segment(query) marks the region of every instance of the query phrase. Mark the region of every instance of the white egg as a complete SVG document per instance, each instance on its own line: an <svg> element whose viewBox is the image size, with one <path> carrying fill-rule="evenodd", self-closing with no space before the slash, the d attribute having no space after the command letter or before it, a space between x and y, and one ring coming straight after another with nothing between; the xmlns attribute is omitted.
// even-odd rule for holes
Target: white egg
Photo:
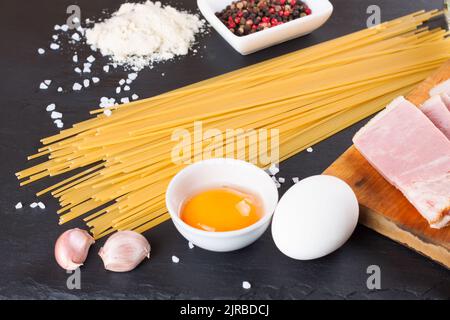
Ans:
<svg viewBox="0 0 450 320"><path fill-rule="evenodd" d="M283 195L274 213L272 225L272 235L278 249L289 257L300 260L307 260L319 258L333 252L344 244L352 234L357 224L359 213L359 208L356 196L351 188L343 181L333 176L317 175L302 180L294 185Z"/></svg>

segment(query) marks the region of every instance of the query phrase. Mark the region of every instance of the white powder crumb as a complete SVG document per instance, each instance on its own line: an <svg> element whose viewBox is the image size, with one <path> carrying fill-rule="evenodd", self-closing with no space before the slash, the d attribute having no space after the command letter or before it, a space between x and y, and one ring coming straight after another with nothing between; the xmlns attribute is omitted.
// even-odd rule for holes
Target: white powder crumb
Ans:
<svg viewBox="0 0 450 320"><path fill-rule="evenodd" d="M58 119L59 120L55 120L55 124L57 127L58 128L63 128L64 124L63 126L63 122Z"/></svg>
<svg viewBox="0 0 450 320"><path fill-rule="evenodd" d="M30 204L31 209L32 208L36 208L38 205L38 203L34 202Z"/></svg>
<svg viewBox="0 0 450 320"><path fill-rule="evenodd" d="M77 91L81 90L82 86L82 85L76 82L73 84L73 90Z"/></svg>
<svg viewBox="0 0 450 320"><path fill-rule="evenodd" d="M132 80L130 79L126 79L126 84L131 84L132 82Z"/></svg>
<svg viewBox="0 0 450 320"><path fill-rule="evenodd" d="M89 79L84 79L83 82L84 87L89 87L90 83Z"/></svg>
<svg viewBox="0 0 450 320"><path fill-rule="evenodd" d="M50 45L50 49L55 50L59 49L60 48L59 44L55 43L51 43Z"/></svg>
<svg viewBox="0 0 450 320"><path fill-rule="evenodd" d="M15 205L15 209L22 209L23 207L22 203L20 202L19 202Z"/></svg>
<svg viewBox="0 0 450 320"><path fill-rule="evenodd" d="M122 79L119 81L119 85L121 85L125 84L125 79Z"/></svg>
<svg viewBox="0 0 450 320"><path fill-rule="evenodd" d="M176 256L173 255L172 258L172 262L175 263L179 263L180 259Z"/></svg>
<svg viewBox="0 0 450 320"><path fill-rule="evenodd" d="M129 91L130 90L130 86L126 85L124 87L124 91Z"/></svg>
<svg viewBox="0 0 450 320"><path fill-rule="evenodd" d="M50 112L55 110L56 105L53 103L51 104L50 104L46 107L46 111Z"/></svg>
<svg viewBox="0 0 450 320"><path fill-rule="evenodd" d="M278 180L280 183L284 183L285 182L285 178L281 177L279 177Z"/></svg>
<svg viewBox="0 0 450 320"><path fill-rule="evenodd" d="M44 82L43 82L41 82L39 88L44 90L49 88L48 87Z"/></svg>
<svg viewBox="0 0 450 320"><path fill-rule="evenodd" d="M61 25L60 29L65 32L67 32L69 28L68 29L68 25L64 24L65 25Z"/></svg>
<svg viewBox="0 0 450 320"><path fill-rule="evenodd" d="M246 289L247 290L251 288L251 284L247 281L243 281L242 284L243 289Z"/></svg>
<svg viewBox="0 0 450 320"><path fill-rule="evenodd" d="M118 95L121 91L121 87L116 87L116 92Z"/></svg>
<svg viewBox="0 0 450 320"><path fill-rule="evenodd" d="M272 163L268 170L271 175L276 175L279 171L279 169L277 165L273 163L273 165Z"/></svg>
<svg viewBox="0 0 450 320"><path fill-rule="evenodd" d="M45 53L45 50L42 48L38 48L38 53L41 55Z"/></svg>
<svg viewBox="0 0 450 320"><path fill-rule="evenodd" d="M43 81L47 86L51 86L50 85L52 81L50 80L45 80Z"/></svg>
<svg viewBox="0 0 450 320"><path fill-rule="evenodd" d="M109 65L106 65L104 66L103 67L104 72L109 72Z"/></svg>
<svg viewBox="0 0 450 320"><path fill-rule="evenodd" d="M292 180L294 184L299 182L299 178L297 177L293 177Z"/></svg>
<svg viewBox="0 0 450 320"><path fill-rule="evenodd" d="M136 100L140 97L136 94L134 94L131 96L132 100Z"/></svg>
<svg viewBox="0 0 450 320"><path fill-rule="evenodd" d="M92 80L92 81L94 84L99 82L101 80L97 77L93 77Z"/></svg>
<svg viewBox="0 0 450 320"><path fill-rule="evenodd" d="M81 73L83 71L78 67L77 67L73 69L75 70L74 71L77 73Z"/></svg>
<svg viewBox="0 0 450 320"><path fill-rule="evenodd" d="M63 88L62 87L58 87L57 91L60 92L64 91L63 90Z"/></svg>
<svg viewBox="0 0 450 320"><path fill-rule="evenodd" d="M311 147L309 147L305 150L309 153L313 152L313 148Z"/></svg>
<svg viewBox="0 0 450 320"><path fill-rule="evenodd" d="M59 39L58 38L58 35L52 35L52 39L55 40Z"/></svg>
<svg viewBox="0 0 450 320"><path fill-rule="evenodd" d="M42 202L38 202L38 207L41 209L45 209L46 207L44 203Z"/></svg>
<svg viewBox="0 0 450 320"><path fill-rule="evenodd" d="M193 249L194 247L193 243L189 241L188 244L189 249Z"/></svg>
<svg viewBox="0 0 450 320"><path fill-rule="evenodd" d="M51 116L52 119L58 119L62 118L62 113L56 111L52 111Z"/></svg>
<svg viewBox="0 0 450 320"><path fill-rule="evenodd" d="M61 29L61 28L57 23L54 27L54 31L55 29L56 31Z"/></svg>
<svg viewBox="0 0 450 320"><path fill-rule="evenodd" d="M78 56L76 53L75 56L74 54L72 58L73 62L77 63L78 61Z"/></svg>
<svg viewBox="0 0 450 320"><path fill-rule="evenodd" d="M124 97L120 99L121 103L125 104L130 102L129 98L128 97Z"/></svg>
<svg viewBox="0 0 450 320"><path fill-rule="evenodd" d="M108 117L112 115L112 111L109 109L105 109L103 113Z"/></svg>
<svg viewBox="0 0 450 320"><path fill-rule="evenodd" d="M162 74L160 75L164 77L165 75L165 73L160 73Z"/></svg>
<svg viewBox="0 0 450 320"><path fill-rule="evenodd" d="M187 55L195 40L195 35L203 30L205 23L196 15L178 10L170 6L162 6L160 2L147 1L143 3L124 3L110 18L96 24L90 29L86 29L86 40L88 44L98 49L105 56L110 56L115 63L134 67L139 70L155 62L168 60L181 55Z"/></svg>
<svg viewBox="0 0 450 320"><path fill-rule="evenodd" d="M95 56L94 58L91 54L88 58L87 56L87 60L89 63L93 63L95 60Z"/></svg>
<svg viewBox="0 0 450 320"><path fill-rule="evenodd" d="M136 79L138 75L137 73L131 73L127 75L128 79L132 81Z"/></svg>

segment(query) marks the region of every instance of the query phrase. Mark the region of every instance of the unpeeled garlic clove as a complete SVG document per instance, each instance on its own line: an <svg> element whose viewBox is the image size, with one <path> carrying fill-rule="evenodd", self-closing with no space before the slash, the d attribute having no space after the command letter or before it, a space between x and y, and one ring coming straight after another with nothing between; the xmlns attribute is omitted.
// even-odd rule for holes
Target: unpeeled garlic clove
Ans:
<svg viewBox="0 0 450 320"><path fill-rule="evenodd" d="M99 254L103 261L105 269L116 272L124 272L131 271L145 259L150 257L150 245L146 238L140 234L133 231L118 231L109 237L102 248L100 249Z"/></svg>
<svg viewBox="0 0 450 320"><path fill-rule="evenodd" d="M94 240L87 231L76 228L74 229L70 229L61 234L57 240L55 246L55 257L57 262L63 269L70 270L74 270L83 264L86 259L90 246L95 242Z"/></svg>

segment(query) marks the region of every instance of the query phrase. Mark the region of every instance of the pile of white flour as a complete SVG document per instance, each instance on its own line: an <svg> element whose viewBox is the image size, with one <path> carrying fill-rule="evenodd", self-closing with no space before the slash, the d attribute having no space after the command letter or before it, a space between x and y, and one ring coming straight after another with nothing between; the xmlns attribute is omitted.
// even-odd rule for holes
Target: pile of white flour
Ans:
<svg viewBox="0 0 450 320"><path fill-rule="evenodd" d="M186 55L194 43L196 34L203 31L205 22L196 15L181 11L169 6L162 6L160 2L147 1L141 4L131 3L125 3L108 19L95 24L92 28L86 30L86 40L89 45L100 52L105 56L110 56L113 61L121 65L127 65L139 70L155 62L168 60L180 55Z"/></svg>

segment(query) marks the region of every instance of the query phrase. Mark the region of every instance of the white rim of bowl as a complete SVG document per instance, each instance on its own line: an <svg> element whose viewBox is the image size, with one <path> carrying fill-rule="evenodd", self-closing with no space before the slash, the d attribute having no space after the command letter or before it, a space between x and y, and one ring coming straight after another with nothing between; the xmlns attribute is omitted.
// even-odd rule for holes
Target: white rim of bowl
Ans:
<svg viewBox="0 0 450 320"><path fill-rule="evenodd" d="M222 237L238 236L253 231L269 221L272 217L278 204L279 198L278 189L273 181L267 173L262 169L253 164L242 160L229 158L215 158L211 159L203 160L189 165L177 173L171 180L166 191L166 206L173 222L179 223L190 231L198 235L220 238ZM263 217L253 224L247 227L241 229L230 231L207 231L195 228L184 222L179 216L176 210L171 210L171 206L169 204L167 195L170 194L178 178L188 174L197 167L210 162L221 162L236 163L258 171L258 174L262 174L266 177L271 186L273 186L273 191L276 195L276 202L272 210L265 213Z"/></svg>

